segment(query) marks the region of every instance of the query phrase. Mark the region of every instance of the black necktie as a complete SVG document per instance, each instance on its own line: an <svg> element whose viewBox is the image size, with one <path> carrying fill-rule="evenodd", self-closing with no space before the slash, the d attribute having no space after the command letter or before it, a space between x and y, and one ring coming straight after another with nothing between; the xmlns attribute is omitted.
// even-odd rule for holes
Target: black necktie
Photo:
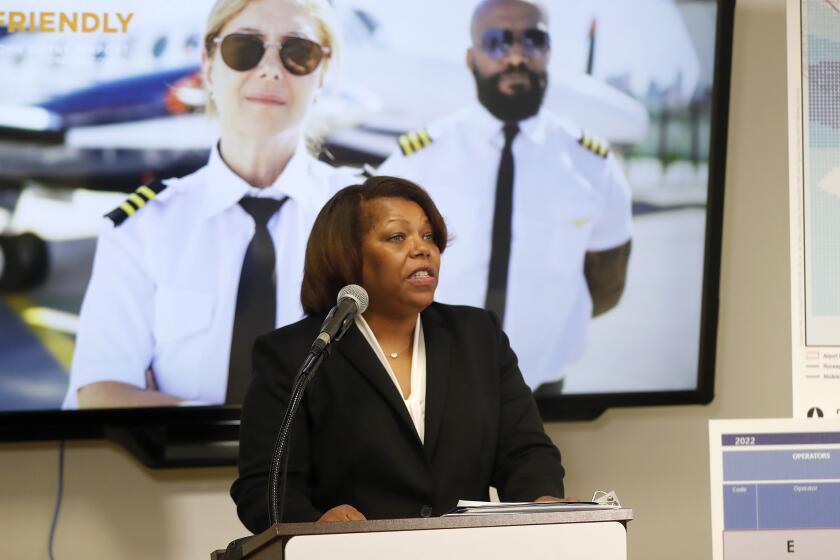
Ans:
<svg viewBox="0 0 840 560"><path fill-rule="evenodd" d="M252 365L251 351L256 338L260 335L274 330L276 315L276 260L274 246L267 225L270 218L277 212L287 199L279 200L268 198L244 197L239 203L244 210L253 217L255 224L255 233L246 251L242 266L238 288L230 354L228 383L225 404L241 404L250 380Z"/></svg>
<svg viewBox="0 0 840 560"><path fill-rule="evenodd" d="M498 170L494 211L491 253L485 304L485 308L495 312L503 322L504 318L509 264L512 224L514 165L512 146L513 141L519 130L518 124L514 123L506 123L503 129L505 140Z"/></svg>

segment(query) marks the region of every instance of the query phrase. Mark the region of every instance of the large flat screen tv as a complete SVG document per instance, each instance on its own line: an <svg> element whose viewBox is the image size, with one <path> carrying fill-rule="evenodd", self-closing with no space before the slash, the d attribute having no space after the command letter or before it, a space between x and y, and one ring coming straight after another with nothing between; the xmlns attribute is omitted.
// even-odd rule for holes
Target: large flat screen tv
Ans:
<svg viewBox="0 0 840 560"><path fill-rule="evenodd" d="M86 291L103 214L124 202L126 194L154 179L183 176L203 165L216 138L216 125L203 111L208 100L201 85L200 64L205 20L213 2L119 1L84 0L60 3L31 0L0 15L0 74L7 77L0 91L0 434L4 440L111 436L139 450L148 464L205 464L231 461L234 454L239 408L224 405L143 409L62 410L82 300ZM684 0L593 1L546 0L551 48L544 108L609 147L629 185L632 246L623 293L617 305L586 321L575 334L581 347L569 361L544 363L539 377L524 366L535 362L520 349L524 377L532 386L545 421L595 416L612 406L708 403L713 397L722 213L734 1ZM324 138L319 157L330 164L376 167L400 147L402 134L424 128L476 102L476 83L464 60L474 2L355 0L332 0L343 41L341 66L328 80L311 119ZM561 288L543 280L528 288L534 301L549 301ZM564 332L530 332L520 324L512 343L532 334L553 343ZM446 216L454 233L453 248L459 243L457 216ZM471 162L476 168L497 169L496 160Z"/></svg>

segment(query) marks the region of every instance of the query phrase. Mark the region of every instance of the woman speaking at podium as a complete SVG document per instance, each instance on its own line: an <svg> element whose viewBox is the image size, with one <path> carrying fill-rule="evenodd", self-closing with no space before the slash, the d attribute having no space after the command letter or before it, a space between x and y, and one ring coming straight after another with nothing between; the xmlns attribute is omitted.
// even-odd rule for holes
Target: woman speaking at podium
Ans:
<svg viewBox="0 0 840 560"><path fill-rule="evenodd" d="M359 283L368 293L370 302L309 383L291 431L284 522L357 520L383 518L426 517L445 513L461 499L488 500L491 484L504 501L528 501L563 497L563 471L557 449L544 433L537 407L497 318L487 310L432 302L440 271L440 256L447 244L447 228L439 212L425 191L406 180L381 176L340 190L319 213L307 244L301 299L308 318L257 339L253 357L255 373L243 406L240 439L239 477L230 490L242 522L255 534L269 527L268 482L272 448L289 398L292 382L340 288Z"/></svg>

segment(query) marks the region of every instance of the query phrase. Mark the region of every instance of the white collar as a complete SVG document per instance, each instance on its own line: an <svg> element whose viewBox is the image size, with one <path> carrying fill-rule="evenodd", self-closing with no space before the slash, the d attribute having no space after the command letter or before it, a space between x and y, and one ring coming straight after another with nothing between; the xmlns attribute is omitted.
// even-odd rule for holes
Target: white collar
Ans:
<svg viewBox="0 0 840 560"><path fill-rule="evenodd" d="M402 389L386 355L374 333L364 317L360 314L355 315L354 321L356 326L364 337L386 371L394 384L403 401L421 401L425 404L426 374L426 356L425 341L421 317L418 313L413 336L412 347L412 361L410 378L411 392L408 399L402 398ZM422 440L422 421L419 426L417 420L411 415Z"/></svg>
<svg viewBox="0 0 840 560"><path fill-rule="evenodd" d="M215 142L205 171L206 185L202 194L205 217L210 217L238 203L241 198L248 195L281 199L287 197L301 201L311 199L311 181L309 175L309 156L304 146L300 144L284 169L272 185L263 189L256 189L235 173L224 161L219 151L219 143Z"/></svg>
<svg viewBox="0 0 840 560"><path fill-rule="evenodd" d="M470 122L478 129L480 135L489 139L500 146L504 144L503 128L505 123L504 123L493 115L480 103L477 102L470 108L469 115ZM545 138L545 131L542 116L544 109L541 109L537 114L527 119L518 122L520 130L519 137L524 137L534 143L539 144L543 142Z"/></svg>
<svg viewBox="0 0 840 560"><path fill-rule="evenodd" d="M354 316L354 322L386 369L396 382L396 378L391 369L385 353L365 318L360 313ZM417 357L421 342L424 341L422 323L420 314L418 314L413 335L412 346L413 356Z"/></svg>

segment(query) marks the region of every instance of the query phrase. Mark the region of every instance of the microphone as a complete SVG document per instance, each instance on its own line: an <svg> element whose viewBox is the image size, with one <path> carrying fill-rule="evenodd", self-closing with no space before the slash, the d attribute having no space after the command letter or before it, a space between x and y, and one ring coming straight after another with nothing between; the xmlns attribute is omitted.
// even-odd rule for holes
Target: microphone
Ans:
<svg viewBox="0 0 840 560"><path fill-rule="evenodd" d="M321 326L320 333L312 345L309 355L316 356L321 355L330 344L341 339L349 327L356 315L362 313L367 309L369 300L367 292L360 286L351 283L340 290L337 297L337 304L332 308Z"/></svg>
<svg viewBox="0 0 840 560"><path fill-rule="evenodd" d="M0 235L0 292L18 291L36 287L46 280L49 269L49 251L45 241L33 233L28 232L18 235Z"/></svg>

